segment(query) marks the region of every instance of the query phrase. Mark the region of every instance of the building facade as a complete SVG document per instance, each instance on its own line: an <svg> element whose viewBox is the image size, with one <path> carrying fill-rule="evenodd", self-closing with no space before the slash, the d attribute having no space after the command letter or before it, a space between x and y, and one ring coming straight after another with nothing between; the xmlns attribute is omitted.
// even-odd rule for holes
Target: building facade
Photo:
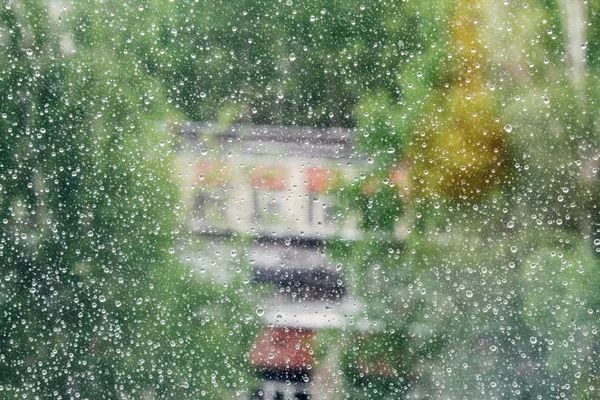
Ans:
<svg viewBox="0 0 600 400"><path fill-rule="evenodd" d="M327 381L319 376L319 368L314 368L313 361L319 330L326 328L344 328L349 309L358 307L356 300L351 300L341 268L330 259L322 245L332 239L355 240L359 238L359 215L343 208L338 198L341 186L358 178L365 165L353 146L352 131L338 128L324 129L304 127L252 126L233 126L223 129L209 125L186 124L181 131L182 143L177 155L177 174L181 183L188 227L194 234L208 239L215 250L211 256L187 259L208 279L225 284L236 275L230 266L225 265L220 255L228 251L225 244L232 236L248 237L243 251L250 266L247 270L251 284L268 287L264 295L249 301L256 301L256 315L261 318L263 327L253 343L248 344L251 363L262 380L261 388L247 397L269 400L314 398L327 390Z"/></svg>

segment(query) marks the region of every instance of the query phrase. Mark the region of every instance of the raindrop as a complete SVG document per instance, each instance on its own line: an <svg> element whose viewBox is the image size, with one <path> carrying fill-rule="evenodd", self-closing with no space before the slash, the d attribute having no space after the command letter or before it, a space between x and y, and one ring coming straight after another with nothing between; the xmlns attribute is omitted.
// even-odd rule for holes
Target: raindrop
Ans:
<svg viewBox="0 0 600 400"><path fill-rule="evenodd" d="M467 298L469 298L473 297L473 292L471 290L467 290L465 293Z"/></svg>
<svg viewBox="0 0 600 400"><path fill-rule="evenodd" d="M173 254L175 253L175 249L172 247L168 249L169 254Z"/></svg>
<svg viewBox="0 0 600 400"><path fill-rule="evenodd" d="M531 344L534 344L534 346L537 342L537 338L532 336L531 338L530 336L530 340Z"/></svg>
<svg viewBox="0 0 600 400"><path fill-rule="evenodd" d="M263 316L265 312L264 313L264 309L260 307L259 306L256 310L256 314L261 317L262 316Z"/></svg>
<svg viewBox="0 0 600 400"><path fill-rule="evenodd" d="M26 51L27 56L31 57L33 54L33 50L29 48L27 48Z"/></svg>
<svg viewBox="0 0 600 400"><path fill-rule="evenodd" d="M513 128L512 125L508 124L504 126L504 130L508 133L511 133Z"/></svg>
<svg viewBox="0 0 600 400"><path fill-rule="evenodd" d="M510 250L511 250L512 253L516 253L518 251L518 247L516 246L511 246Z"/></svg>
<svg viewBox="0 0 600 400"><path fill-rule="evenodd" d="M290 53L289 57L289 61L293 61L292 62L296 60L296 55L294 53Z"/></svg>

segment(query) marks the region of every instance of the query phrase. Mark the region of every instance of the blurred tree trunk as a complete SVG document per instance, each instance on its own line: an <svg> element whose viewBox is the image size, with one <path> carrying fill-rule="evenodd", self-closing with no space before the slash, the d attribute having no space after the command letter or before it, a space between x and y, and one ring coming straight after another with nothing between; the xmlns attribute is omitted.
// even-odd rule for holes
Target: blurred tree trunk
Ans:
<svg viewBox="0 0 600 400"><path fill-rule="evenodd" d="M562 0L561 4L563 19L562 17L563 31L565 38L565 51L568 55L571 68L571 75L572 83L577 89L582 89L584 81L585 71L586 42L585 39L585 21L584 17L586 13L584 0Z"/></svg>

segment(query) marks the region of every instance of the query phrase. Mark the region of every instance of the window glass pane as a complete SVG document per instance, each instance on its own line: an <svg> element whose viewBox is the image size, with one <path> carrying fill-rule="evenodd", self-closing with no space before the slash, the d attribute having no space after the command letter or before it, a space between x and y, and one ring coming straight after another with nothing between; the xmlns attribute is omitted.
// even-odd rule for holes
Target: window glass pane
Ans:
<svg viewBox="0 0 600 400"><path fill-rule="evenodd" d="M579 0L430 0L246 1L170 0L114 1L6 0L0 12L0 398L113 399L454 399L596 399L599 388L600 239L599 180L600 2Z"/></svg>

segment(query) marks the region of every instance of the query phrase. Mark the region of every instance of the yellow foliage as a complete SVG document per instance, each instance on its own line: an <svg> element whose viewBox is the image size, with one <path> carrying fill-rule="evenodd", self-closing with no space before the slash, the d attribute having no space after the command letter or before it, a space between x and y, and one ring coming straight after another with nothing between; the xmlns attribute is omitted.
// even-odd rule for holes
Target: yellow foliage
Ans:
<svg viewBox="0 0 600 400"><path fill-rule="evenodd" d="M494 114L495 103L485 83L484 67L486 47L480 33L483 17L483 3L470 0L464 0L459 2L450 30L450 47L452 59L451 75L445 87L432 95L421 120L416 126L412 150L409 155L412 162L413 189L419 194L429 197L445 196L458 197L470 197L480 195L499 181L499 174L504 156L503 137L506 133Z"/></svg>

